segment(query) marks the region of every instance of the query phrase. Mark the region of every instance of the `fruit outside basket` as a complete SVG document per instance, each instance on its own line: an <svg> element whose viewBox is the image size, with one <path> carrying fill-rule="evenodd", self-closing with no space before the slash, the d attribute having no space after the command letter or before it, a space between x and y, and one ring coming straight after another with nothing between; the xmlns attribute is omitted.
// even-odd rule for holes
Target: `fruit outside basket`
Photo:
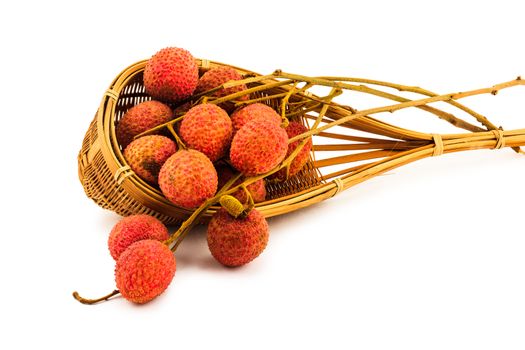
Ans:
<svg viewBox="0 0 525 350"><path fill-rule="evenodd" d="M502 131L479 114L455 101L469 93L439 95L417 88L413 92L423 95L427 100L412 101L400 96L374 89L360 83L410 91L411 87L369 80L352 78L310 78L277 72L272 76L262 76L249 70L233 67L249 79L250 98L269 105L279 111L284 107L286 113L299 119L315 133L313 151L307 164L298 174L281 183L267 182L267 200L255 206L267 217L283 214L311 205L332 197L341 191L389 170L422 158L469 149L512 147L516 150L525 143L525 130ZM115 78L104 95L95 117L86 133L78 159L79 178L87 195L100 206L124 216L143 213L155 216L167 224L179 224L193 212L176 206L165 198L159 189L143 181L129 167L116 140L115 127L119 120L129 108L150 98L145 92L142 79L147 60L142 60L128 67ZM391 111L413 106L443 119L458 128L466 129L469 133L439 135L414 131L394 126L370 117L374 112ZM297 88L297 82L303 82L307 85L321 85L332 88L332 98L345 89L378 96L398 102L390 107L367 110L363 113L312 94L305 88ZM427 105L435 101L444 101L474 117L483 126L477 126L466 122L449 113ZM485 91L473 89L473 94L484 93L523 83L519 78L513 81L495 86ZM198 59L200 73L214 67L230 65ZM206 210L201 220L206 221L218 208L213 206ZM318 139L328 140L327 144L318 144ZM364 131L372 137L361 136Z"/></svg>

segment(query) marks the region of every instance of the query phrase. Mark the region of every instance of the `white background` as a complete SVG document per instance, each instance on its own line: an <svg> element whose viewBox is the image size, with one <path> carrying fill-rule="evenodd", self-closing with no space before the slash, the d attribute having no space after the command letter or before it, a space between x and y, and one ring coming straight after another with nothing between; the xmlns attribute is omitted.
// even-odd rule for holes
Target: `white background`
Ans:
<svg viewBox="0 0 525 350"><path fill-rule="evenodd" d="M84 193L77 176L77 152L106 87L123 68L167 46L182 46L197 56L269 73L277 68L308 75L342 75L372 78L420 86L443 93L484 87L525 74L525 51L520 1L436 2L384 1L337 2L328 0L312 2L261 1L253 3L128 1L99 4L49 1L11 2L0 10L1 53L1 91L2 209L0 256L1 275L0 286L0 348L149 348L205 349L334 348L373 349L525 349L525 233L523 227L525 158L509 150L468 152L423 160L356 186L319 205L270 220L271 238L266 252L246 268L225 269L214 262L207 251L204 228L195 230L177 251L178 271L168 291L151 303L136 307L120 298L94 306L79 305L71 296L73 289L90 298L112 291L114 263L106 249L107 234L120 217L95 205ZM462 101L507 129L525 127L525 89L520 87L494 96L487 95Z"/></svg>

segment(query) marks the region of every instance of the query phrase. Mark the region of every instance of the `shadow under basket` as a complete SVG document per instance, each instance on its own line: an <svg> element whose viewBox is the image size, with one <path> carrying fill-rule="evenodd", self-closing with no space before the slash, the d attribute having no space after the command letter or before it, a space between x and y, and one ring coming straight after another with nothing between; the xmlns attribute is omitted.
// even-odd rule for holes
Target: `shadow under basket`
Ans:
<svg viewBox="0 0 525 350"><path fill-rule="evenodd" d="M525 143L525 130L502 131L480 115L458 103L452 94L440 99L444 95L424 94L426 99L434 97L438 101L444 101L472 115L482 126L472 125L448 113L430 106L423 100L412 101L402 97L364 86L363 83L401 90L399 85L361 79L341 78L310 78L277 72L269 77L236 67L232 67L245 76L251 99L256 99L280 112L284 109L289 118L300 121L311 130L314 145L308 162L299 173L283 182L267 182L267 200L255 206L267 217L283 214L305 207L332 197L339 192L382 173L416 160L445 153L471 149L512 147L516 150ZM142 60L128 67L115 78L104 95L94 119L91 123L83 141L78 157L79 177L86 194L100 206L124 216L135 214L148 214L156 217L167 224L179 224L191 215L192 211L175 206L165 198L158 188L143 181L129 167L116 140L115 126L128 109L152 98L145 93L143 82L143 73L147 60ZM398 102L395 108L385 109L390 112L399 109L413 107L444 119L456 128L466 129L468 133L439 135L414 131L394 126L371 117L375 110L360 113L348 106L335 103L331 99L342 92L351 91L374 95ZM315 84L332 89L331 95L323 98L312 94L307 90ZM211 68L230 65L198 59L200 74ZM201 220L206 222L217 209L215 205L206 210ZM298 83L304 83L304 87L298 87Z"/></svg>

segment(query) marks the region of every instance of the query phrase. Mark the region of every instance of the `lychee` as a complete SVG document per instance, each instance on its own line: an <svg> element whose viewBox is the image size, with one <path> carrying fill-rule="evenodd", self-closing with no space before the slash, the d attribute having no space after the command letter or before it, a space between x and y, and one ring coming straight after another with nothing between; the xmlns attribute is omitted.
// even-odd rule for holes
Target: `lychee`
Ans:
<svg viewBox="0 0 525 350"><path fill-rule="evenodd" d="M239 72L233 68L226 66L222 66L211 69L202 75L198 82L195 92L196 94L204 92L220 86L228 81L237 80L242 80L243 78ZM245 90L248 88L243 84L215 91L211 96L217 97L221 97ZM227 109L227 110L231 108L231 104L226 104L221 104L221 107ZM245 95L237 99L240 100L247 100L250 95Z"/></svg>
<svg viewBox="0 0 525 350"><path fill-rule="evenodd" d="M149 239L163 241L169 238L168 230L165 225L153 216L141 214L125 217L116 224L111 231L108 240L108 246L111 256L116 260L118 259L122 252L135 242L140 240Z"/></svg>
<svg viewBox="0 0 525 350"><path fill-rule="evenodd" d="M268 226L267 222L263 215L256 209L252 209L245 218L233 218L224 208L220 208L214 215L209 223L207 231L207 240L209 249L214 258L222 264L226 266L234 267L243 265L251 261L261 254L268 242L269 237Z"/></svg>
<svg viewBox="0 0 525 350"><path fill-rule="evenodd" d="M252 197L254 203L263 202L266 198L265 179L260 179L246 186L248 191ZM218 164L216 168L218 176L218 191L234 176L234 172L228 165L224 164ZM239 189L239 190L233 193L232 196L238 199L242 203L246 203L248 199L246 193L243 189ZM240 178L231 186L234 187L240 184L242 180Z"/></svg>
<svg viewBox="0 0 525 350"><path fill-rule="evenodd" d="M138 241L130 245L120 256L117 261L115 269L115 275L116 285L123 297L132 302L142 304L150 301L162 293L170 284L174 276L176 269L176 260L171 250L164 244L156 240L147 239Z"/></svg>
<svg viewBox="0 0 525 350"><path fill-rule="evenodd" d="M116 135L118 143L121 145L122 149L126 148L128 144L132 142L134 137L139 134L154 127L167 122L173 118L173 112L170 107L158 101L151 100L153 101L146 101L136 105L128 110L120 120L116 126Z"/></svg>
<svg viewBox="0 0 525 350"><path fill-rule="evenodd" d="M196 61L189 51L181 48L169 47L159 51L148 60L144 70L144 85L147 93L157 99L174 102L184 99L192 95L198 83L198 66Z"/></svg>
<svg viewBox="0 0 525 350"><path fill-rule="evenodd" d="M296 174L301 170L308 160L310 152L312 148L312 140L310 137L290 164L289 169L288 175L292 176ZM295 121L291 121L285 130L289 138L292 138L296 136L308 131L307 127L300 123ZM288 149L285 158L287 158L298 146L303 140L296 140L288 145ZM286 169L284 168L279 171L275 173L273 177L281 181L286 180Z"/></svg>
<svg viewBox="0 0 525 350"><path fill-rule="evenodd" d="M284 158L286 154L288 146L287 144L288 138L286 131L273 121L265 119L258 119L246 123L235 135L232 141L230 152L230 158L232 165L246 176L260 175L269 171L279 164Z"/></svg>
<svg viewBox="0 0 525 350"><path fill-rule="evenodd" d="M254 103L238 109L232 113L231 117L233 128L233 132L234 134L249 121L261 119L268 119L274 121L277 125L281 125L281 116L274 110L270 106L260 103Z"/></svg>
<svg viewBox="0 0 525 350"><path fill-rule="evenodd" d="M195 149L203 153L213 162L217 160L225 155L231 142L232 132L232 123L227 113L221 108L213 104L201 104L192 108L185 114L180 126L179 134L182 139L189 148Z"/></svg>
<svg viewBox="0 0 525 350"><path fill-rule="evenodd" d="M211 161L201 152L194 150L180 150L174 154L165 162L160 171L158 180L161 191L167 199L176 205L188 209L192 209L197 207L203 203L206 199L213 197L217 189L217 173Z"/></svg>
<svg viewBox="0 0 525 350"><path fill-rule="evenodd" d="M157 184L157 180L159 172L162 166L167 159L176 152L177 148L175 142L165 136L155 135L150 135L138 138L129 144L124 151L124 156L131 169L142 179L152 184Z"/></svg>

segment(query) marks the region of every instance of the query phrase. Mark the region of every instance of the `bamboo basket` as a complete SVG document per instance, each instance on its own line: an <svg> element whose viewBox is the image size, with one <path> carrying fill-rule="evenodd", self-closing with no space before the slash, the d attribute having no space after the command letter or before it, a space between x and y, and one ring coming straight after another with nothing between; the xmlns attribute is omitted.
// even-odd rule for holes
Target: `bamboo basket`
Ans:
<svg viewBox="0 0 525 350"><path fill-rule="evenodd" d="M510 147L521 153L519 147L525 144L525 129L505 131L491 123L487 118L458 102L461 98L486 93L496 94L501 89L524 84L521 78L487 88L464 92L439 95L420 88L367 79L332 77L315 78L279 72L264 76L248 70L233 67L247 78L239 82L229 82L222 87L246 83L251 100L265 103L290 118L299 120L310 129L306 137L312 136L314 146L307 165L297 174L282 183L267 183L268 200L255 205L267 218L300 209L330 198L348 188L398 167L423 158L472 149L495 149ZM78 158L79 177L87 195L100 206L124 216L143 213L155 216L167 224L179 224L191 215L192 211L175 206L164 197L158 188L151 186L135 175L124 159L121 147L116 143L115 126L129 108L150 98L145 92L141 77L147 61L142 60L128 67L115 78L104 94L97 112L85 136ZM384 122L371 116L380 113L408 109L417 108L425 118L426 114L442 119L450 124L456 133L438 134L414 131ZM334 101L336 97L347 92L360 93L390 100L390 104L361 111ZM471 116L479 126L461 119L454 114L429 105L436 102L445 103L462 113ZM198 59L200 72L225 64ZM323 87L331 91L324 97L311 93L312 87ZM201 221L206 221L218 208L212 205L202 214ZM241 92L215 100L209 99L210 104L238 98ZM420 98L412 100L399 95L396 91L415 94ZM395 93L384 91L393 89Z"/></svg>

